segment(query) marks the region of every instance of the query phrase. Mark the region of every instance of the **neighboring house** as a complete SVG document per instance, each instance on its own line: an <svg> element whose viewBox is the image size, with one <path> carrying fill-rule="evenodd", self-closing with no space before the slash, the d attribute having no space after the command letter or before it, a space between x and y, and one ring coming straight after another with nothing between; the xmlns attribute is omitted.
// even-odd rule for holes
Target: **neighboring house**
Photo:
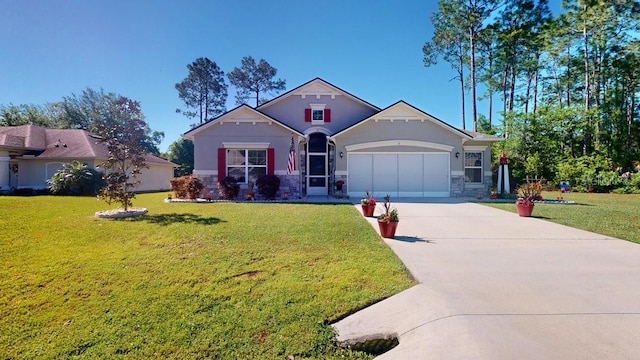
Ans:
<svg viewBox="0 0 640 360"><path fill-rule="evenodd" d="M77 160L91 168L95 169L107 159L108 152L105 147L97 142L98 138L84 130L70 129L50 129L43 127L31 125L0 127L0 191L6 191L14 188L19 189L23 188L42 189L47 188L47 180L62 167L62 163L67 163ZM149 191L170 189L169 181L173 176L175 164L152 155L146 155L145 160L149 168L143 169L142 173L138 178L143 182L135 189L139 191Z"/></svg>
<svg viewBox="0 0 640 360"><path fill-rule="evenodd" d="M460 130L403 101L381 109L321 79L316 78L256 108L242 105L185 133L184 137L194 142L194 174L202 179L209 189L215 189L218 179L227 175L236 177L246 190L246 183L264 174L276 174L282 179L281 191L293 196L334 194L336 180L345 180L344 192L353 197L361 197L370 190L377 198L388 194L394 197L432 197L473 196L486 192L492 185L492 173L490 169L491 143L502 139L493 136ZM289 154L292 138L296 155L295 172L287 171Z"/></svg>

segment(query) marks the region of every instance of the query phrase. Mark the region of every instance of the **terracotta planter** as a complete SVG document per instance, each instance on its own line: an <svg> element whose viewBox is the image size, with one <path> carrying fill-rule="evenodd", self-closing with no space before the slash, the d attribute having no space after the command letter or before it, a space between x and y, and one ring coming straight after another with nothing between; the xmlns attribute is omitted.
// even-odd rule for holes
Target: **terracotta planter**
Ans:
<svg viewBox="0 0 640 360"><path fill-rule="evenodd" d="M532 203L526 204L522 204L516 203L516 205L518 212L519 216L524 217L530 217L534 208L534 204Z"/></svg>
<svg viewBox="0 0 640 360"><path fill-rule="evenodd" d="M378 221L380 231L380 235L385 238L394 238L398 223L399 222L389 222L389 223L382 221Z"/></svg>
<svg viewBox="0 0 640 360"><path fill-rule="evenodd" d="M374 215L373 216L375 209L376 205L369 205L361 204L363 215L366 217L373 217Z"/></svg>

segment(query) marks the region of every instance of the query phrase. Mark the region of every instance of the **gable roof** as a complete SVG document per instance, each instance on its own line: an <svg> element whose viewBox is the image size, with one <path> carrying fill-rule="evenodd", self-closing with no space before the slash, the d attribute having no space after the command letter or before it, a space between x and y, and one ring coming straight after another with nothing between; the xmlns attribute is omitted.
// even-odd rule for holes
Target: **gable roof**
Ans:
<svg viewBox="0 0 640 360"><path fill-rule="evenodd" d="M474 139L473 135L465 131L458 129L439 119L402 100L400 100L393 104L366 118L346 128L335 133L332 137L336 137L353 129L354 128L374 119L386 116L393 118L411 119L422 120L427 120L438 126L459 136L468 139ZM399 114L391 114L394 110L399 111Z"/></svg>
<svg viewBox="0 0 640 360"><path fill-rule="evenodd" d="M322 87L328 88L328 90L321 91L323 95L335 95L336 92L341 94L351 99L375 110L379 112L380 108L348 92L318 77L317 77L299 86L276 97L257 107L258 110L266 108L282 100L290 95L306 95L305 92L306 89ZM316 95L317 90L314 89L313 95Z"/></svg>
<svg viewBox="0 0 640 360"><path fill-rule="evenodd" d="M99 137L81 129L51 129L33 125L22 125L24 126L0 127L0 147L5 147L10 148L15 152L36 152L35 158L50 159L105 159L109 156L106 147L98 142ZM145 161L159 165L176 166L176 164L150 154L145 154Z"/></svg>
<svg viewBox="0 0 640 360"><path fill-rule="evenodd" d="M238 113L242 111L248 111L256 115L265 119L266 121L275 123L289 131L298 135L303 136L303 134L274 118L246 104L243 104L233 109L226 112L213 119L190 130L183 134L183 138L184 137L188 139L193 140L194 135L218 123L223 122L233 114Z"/></svg>

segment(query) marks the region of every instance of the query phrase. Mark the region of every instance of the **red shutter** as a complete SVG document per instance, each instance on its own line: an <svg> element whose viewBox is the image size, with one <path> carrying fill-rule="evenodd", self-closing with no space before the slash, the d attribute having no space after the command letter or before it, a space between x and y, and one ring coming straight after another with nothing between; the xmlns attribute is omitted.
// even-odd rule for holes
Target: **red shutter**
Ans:
<svg viewBox="0 0 640 360"><path fill-rule="evenodd" d="M312 109L309 108L305 109L305 122L311 122L311 110Z"/></svg>
<svg viewBox="0 0 640 360"><path fill-rule="evenodd" d="M224 148L218 148L218 177L219 181L223 179L226 175L226 152Z"/></svg>
<svg viewBox="0 0 640 360"><path fill-rule="evenodd" d="M274 161L275 163L274 149L272 148L268 148L267 151L267 174L269 175L273 175L275 166Z"/></svg>
<svg viewBox="0 0 640 360"><path fill-rule="evenodd" d="M330 109L324 109L324 122L331 122L331 113Z"/></svg>

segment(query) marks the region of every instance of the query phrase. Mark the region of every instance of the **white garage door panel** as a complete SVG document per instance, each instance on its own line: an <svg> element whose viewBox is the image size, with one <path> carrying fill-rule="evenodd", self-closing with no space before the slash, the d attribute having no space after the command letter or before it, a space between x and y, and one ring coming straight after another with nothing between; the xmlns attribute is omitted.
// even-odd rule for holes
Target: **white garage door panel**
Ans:
<svg viewBox="0 0 640 360"><path fill-rule="evenodd" d="M423 197L423 154L398 154L398 197Z"/></svg>
<svg viewBox="0 0 640 360"><path fill-rule="evenodd" d="M393 197L445 197L450 196L450 181L449 154L443 153L419 153L405 154L401 153L379 154L348 154L349 181L348 186L349 195L355 197L363 197L366 191L372 191L375 198L381 198L388 194Z"/></svg>
<svg viewBox="0 0 640 360"><path fill-rule="evenodd" d="M425 174L423 178L423 185L425 196L449 196L449 186L450 182L449 171L449 161L448 156L441 154L424 154L424 168Z"/></svg>
<svg viewBox="0 0 640 360"><path fill-rule="evenodd" d="M381 198L388 194L393 197L397 197L398 185L398 179L397 154L373 154L373 168L374 172L373 181L373 190L374 196Z"/></svg>
<svg viewBox="0 0 640 360"><path fill-rule="evenodd" d="M348 154L349 170L349 181L347 186L350 196L357 196L364 197L366 191L370 191L373 186L372 180L373 176L373 165L372 161L373 155L369 154Z"/></svg>

